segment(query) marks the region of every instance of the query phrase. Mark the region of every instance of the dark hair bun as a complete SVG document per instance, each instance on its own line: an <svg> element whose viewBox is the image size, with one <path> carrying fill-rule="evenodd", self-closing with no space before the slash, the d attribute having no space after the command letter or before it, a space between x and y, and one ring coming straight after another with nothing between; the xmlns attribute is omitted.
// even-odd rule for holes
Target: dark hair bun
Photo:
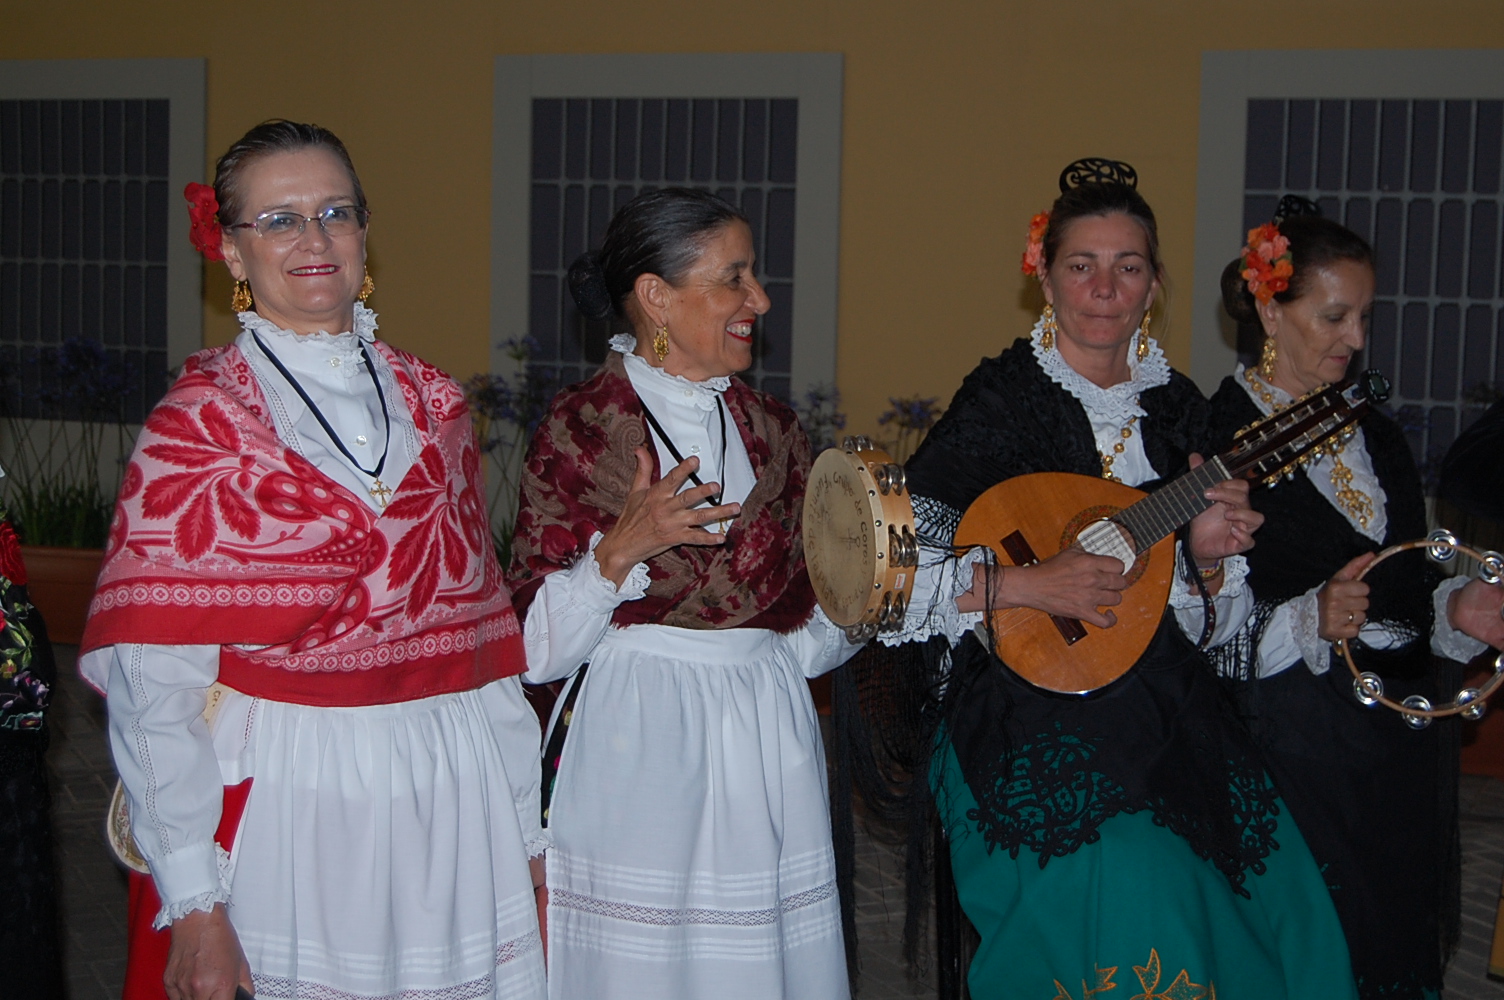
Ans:
<svg viewBox="0 0 1504 1000"><path fill-rule="evenodd" d="M570 292L579 310L587 319L600 321L611 317L613 310L613 304L609 293L605 276L596 257L588 252L579 256L569 268L567 279Z"/></svg>
<svg viewBox="0 0 1504 1000"><path fill-rule="evenodd" d="M1239 324L1259 322L1254 299L1242 274L1244 267L1243 256L1239 255L1225 267L1221 277L1221 287L1223 306L1229 317Z"/></svg>

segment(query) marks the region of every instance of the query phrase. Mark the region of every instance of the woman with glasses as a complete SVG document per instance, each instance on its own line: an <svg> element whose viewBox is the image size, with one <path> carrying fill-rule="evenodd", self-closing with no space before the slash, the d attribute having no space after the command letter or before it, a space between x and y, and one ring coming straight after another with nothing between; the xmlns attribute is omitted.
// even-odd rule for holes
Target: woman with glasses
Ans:
<svg viewBox="0 0 1504 1000"><path fill-rule="evenodd" d="M536 997L546 992L534 872L541 878L537 751L540 729L520 690L522 635L491 546L469 416L460 388L441 371L378 340L365 263L369 208L345 146L318 126L273 120L253 128L218 160L214 187L189 185L194 245L230 268L241 332L232 345L197 353L146 422L126 472L83 648L82 673L108 696L111 742L130 818L122 846L147 873L132 876L127 997L230 1000L240 986L260 997Z"/></svg>
<svg viewBox="0 0 1504 1000"><path fill-rule="evenodd" d="M754 323L771 305L757 277L751 229L739 210L709 193L672 188L639 195L615 213L598 254L583 255L570 269L571 290L584 315L621 324L605 363L591 379L560 391L532 441L526 461L510 578L522 610L531 682L575 678L556 711L546 752L551 997L577 1000L759 1000L844 998L848 987L820 730L806 681L837 666L858 648L815 607L798 528L811 448L792 410L735 378L752 364Z"/></svg>

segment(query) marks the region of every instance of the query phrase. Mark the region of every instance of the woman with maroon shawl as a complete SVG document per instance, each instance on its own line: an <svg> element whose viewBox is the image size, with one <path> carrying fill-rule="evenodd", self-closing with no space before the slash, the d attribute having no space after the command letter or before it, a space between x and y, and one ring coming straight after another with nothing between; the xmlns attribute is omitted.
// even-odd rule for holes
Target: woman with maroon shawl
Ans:
<svg viewBox="0 0 1504 1000"><path fill-rule="evenodd" d="M526 461L511 580L523 616L531 682L574 678L556 711L544 764L548 833L550 996L562 998L840 998L848 991L819 725L805 681L842 663L857 648L817 610L803 561L799 520L810 459L808 442L791 409L733 377L751 365L753 326L770 302L756 279L750 226L735 208L707 193L672 189L641 195L616 213L598 255L584 255L570 271L572 291L587 317L624 319L634 333L614 337L609 358L595 376L560 393L534 439Z"/></svg>

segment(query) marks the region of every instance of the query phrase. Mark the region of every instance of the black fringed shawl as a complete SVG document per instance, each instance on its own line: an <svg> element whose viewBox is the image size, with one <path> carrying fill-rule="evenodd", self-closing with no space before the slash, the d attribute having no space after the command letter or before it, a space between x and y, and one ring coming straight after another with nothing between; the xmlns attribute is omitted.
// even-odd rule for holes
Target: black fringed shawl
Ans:
<svg viewBox="0 0 1504 1000"><path fill-rule="evenodd" d="M1444 958L1456 940L1459 868L1456 819L1457 719L1444 720L1418 732L1387 708L1364 708L1353 695L1352 676L1342 659L1332 656L1326 674L1314 675L1302 660L1270 678L1237 682L1236 695L1282 795L1324 873L1347 936L1362 997L1419 998L1441 989ZM1426 535L1426 515L1419 476L1400 427L1384 415L1373 412L1362 421L1366 449L1386 496L1387 530L1381 546L1357 531L1317 490L1304 471L1272 487L1254 487L1251 504L1267 517L1247 558L1258 608L1240 641L1222 649L1226 672L1253 677L1254 653L1275 607L1323 583L1355 556ZM1421 694L1434 704L1454 693L1458 685L1450 678L1442 695L1429 647L1437 572L1417 550L1389 559L1366 577L1371 586L1369 617L1404 639L1398 647L1385 651L1357 648L1359 668L1380 673L1390 698ZM1262 416L1242 385L1229 376L1212 399L1212 442L1225 446L1240 427Z"/></svg>
<svg viewBox="0 0 1504 1000"><path fill-rule="evenodd" d="M1213 862L1239 894L1249 873L1261 874L1274 842L1277 806L1256 756L1210 668L1167 611L1157 635L1137 665L1117 682L1087 697L1052 695L1020 680L971 634L953 651L944 696L931 717L954 750L979 808L966 817L990 845L1017 858L1027 849L1042 866L1098 840L1098 827L1118 813L1149 810L1157 822L1183 837L1200 856ZM959 511L999 481L1027 473L1061 471L1098 476L1102 465L1084 408L1041 369L1027 340L1021 340L971 373L906 469L911 492ZM1208 406L1193 383L1177 372L1166 385L1143 391L1139 404L1148 412L1138 425L1149 460L1166 477L1186 471L1190 452L1204 450ZM911 819L911 859L927 855L927 803ZM932 774L928 760L918 760L915 774ZM913 791L922 798L930 791L918 780ZM934 673L932 664L912 668Z"/></svg>

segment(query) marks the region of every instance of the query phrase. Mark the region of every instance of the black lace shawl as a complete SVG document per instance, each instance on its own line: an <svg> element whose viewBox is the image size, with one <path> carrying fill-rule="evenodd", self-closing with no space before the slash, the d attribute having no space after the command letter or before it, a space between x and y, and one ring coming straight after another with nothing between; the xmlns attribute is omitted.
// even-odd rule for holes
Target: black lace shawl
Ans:
<svg viewBox="0 0 1504 1000"><path fill-rule="evenodd" d="M1261 766L1213 672L1167 611L1157 635L1135 668L1114 684L1085 698L1042 692L1017 678L972 634L951 651L948 674L938 662L944 644L910 645L920 674L944 681L943 694L932 703L928 748L948 739L979 807L967 819L991 850L1033 854L1041 867L1100 839L1100 825L1119 813L1149 810L1156 822L1183 837L1198 855L1213 862L1239 894L1249 873L1261 874L1274 842L1278 807ZM1099 476L1101 465L1084 407L1045 374L1022 338L997 358L985 360L967 379L906 469L913 494L962 511L985 489L1017 475L1051 470ZM1144 391L1139 402L1149 415L1137 424L1150 462L1166 477L1186 471L1189 453L1203 448L1207 425L1207 404L1192 382L1176 373L1166 385ZM938 846L928 855L928 801L910 812L911 904L924 888L916 859L928 858L943 873L946 851ZM916 775L930 774L930 762L921 755L912 765ZM929 790L926 782L914 781L913 792L921 800ZM908 932L912 943L919 921L911 908ZM947 978L943 940L941 979Z"/></svg>
<svg viewBox="0 0 1504 1000"><path fill-rule="evenodd" d="M1420 732L1410 728L1391 710L1360 706L1345 662L1333 655L1327 673L1314 676L1303 661L1265 680L1253 680L1253 652L1275 607L1322 583L1353 557L1382 547L1361 534L1318 491L1303 471L1290 479L1252 491L1252 504L1267 517L1247 558L1258 609L1238 643L1223 648L1223 654L1241 657L1223 670L1245 678L1231 686L1283 798L1325 875L1345 930L1362 997L1418 998L1441 988L1444 958L1457 936L1458 848L1456 820L1457 719L1443 720ZM1441 577L1418 551L1391 558L1370 574L1370 617L1405 639L1399 647L1385 651L1357 648L1359 667L1379 673L1391 698L1422 694L1436 704L1441 690L1454 694L1460 669L1434 663L1428 647L1433 615L1431 596ZM1426 522L1420 479L1399 426L1375 412L1362 421L1366 448L1386 497L1387 528L1383 546L1425 536ZM1228 377L1211 401L1213 444L1220 447L1261 414L1240 384Z"/></svg>

